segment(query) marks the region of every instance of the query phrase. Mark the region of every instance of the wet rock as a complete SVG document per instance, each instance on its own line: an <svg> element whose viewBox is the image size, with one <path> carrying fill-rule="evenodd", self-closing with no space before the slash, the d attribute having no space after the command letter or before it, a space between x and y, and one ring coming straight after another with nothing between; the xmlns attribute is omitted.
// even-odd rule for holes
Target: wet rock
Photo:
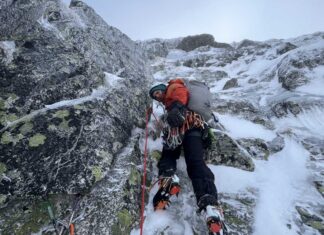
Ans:
<svg viewBox="0 0 324 235"><path fill-rule="evenodd" d="M228 80L225 84L223 88L223 90L226 90L232 88L238 87L238 80L235 78L231 78L233 79Z"/></svg>

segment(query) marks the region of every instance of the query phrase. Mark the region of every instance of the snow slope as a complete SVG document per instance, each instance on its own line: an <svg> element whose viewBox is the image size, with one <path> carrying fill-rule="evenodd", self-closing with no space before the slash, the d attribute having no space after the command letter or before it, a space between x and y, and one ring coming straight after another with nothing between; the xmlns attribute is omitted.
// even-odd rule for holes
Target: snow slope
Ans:
<svg viewBox="0 0 324 235"><path fill-rule="evenodd" d="M215 104L213 108L226 132L233 140L239 141L243 139L258 140L268 144L277 137L283 138L283 148L278 151L270 151L268 160L253 159L256 171L250 172L232 167L208 164L216 178L215 183L219 191L221 203L226 206L225 213L232 234L276 235L315 235L324 234L324 210L323 195L314 182L323 182L324 168L323 160L324 124L324 33L318 33L287 40L272 40L239 49L239 42L234 51L241 56L235 57L225 49L207 48L186 52L179 50L171 50L166 58L158 57L151 63L156 81L164 82L177 76L197 79L207 82L214 94ZM172 198L174 202L167 211L154 212L151 203L156 187L151 191L149 200L146 205L144 231L144 235L167 234L205 234L203 216L195 214L196 206L190 183L187 178L184 161L182 157L178 162L179 167L178 172L183 190L178 198ZM237 79L239 85L226 90L222 89L226 83L233 78ZM294 44L296 47L280 54L278 50L287 47L288 43ZM155 149L162 148L161 143L150 140ZM140 233L139 229L134 229L131 234L135 235ZM292 73L299 75L289 80ZM193 61L199 61L200 65L193 65ZM246 106L234 105L243 102ZM217 74L226 74L219 78ZM243 217L243 224L239 224ZM301 82L295 83L299 78Z"/></svg>

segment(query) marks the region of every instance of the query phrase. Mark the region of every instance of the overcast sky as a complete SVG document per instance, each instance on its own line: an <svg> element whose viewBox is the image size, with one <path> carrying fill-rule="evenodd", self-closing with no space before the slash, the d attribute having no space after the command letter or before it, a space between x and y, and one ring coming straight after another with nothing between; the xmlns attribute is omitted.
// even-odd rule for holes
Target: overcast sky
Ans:
<svg viewBox="0 0 324 235"><path fill-rule="evenodd" d="M216 41L223 42L228 42L239 41L244 39L259 40L261 41L274 38L289 38L324 30L324 0L83 0L89 5L109 24L119 29L134 40L142 40L152 38L172 38L198 34L203 33L208 33L214 36Z"/></svg>

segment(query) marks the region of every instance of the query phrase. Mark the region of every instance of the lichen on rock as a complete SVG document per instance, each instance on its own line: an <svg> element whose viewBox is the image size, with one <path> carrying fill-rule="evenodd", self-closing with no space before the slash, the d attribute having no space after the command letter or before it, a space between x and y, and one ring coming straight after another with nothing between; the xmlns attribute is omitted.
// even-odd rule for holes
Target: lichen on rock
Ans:
<svg viewBox="0 0 324 235"><path fill-rule="evenodd" d="M29 146L32 147L37 147L44 144L47 137L45 135L38 133L34 135L29 139Z"/></svg>

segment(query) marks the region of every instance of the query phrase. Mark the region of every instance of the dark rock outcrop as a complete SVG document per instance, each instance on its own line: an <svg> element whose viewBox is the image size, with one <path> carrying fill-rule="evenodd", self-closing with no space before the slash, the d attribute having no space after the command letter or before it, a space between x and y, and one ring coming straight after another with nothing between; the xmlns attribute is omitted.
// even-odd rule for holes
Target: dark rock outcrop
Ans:
<svg viewBox="0 0 324 235"><path fill-rule="evenodd" d="M199 47L205 46L209 46L219 48L231 48L230 44L222 43L215 42L215 40L213 36L209 34L199 34L201 35L188 36L182 39L182 41L178 44L177 49L179 49L189 52L187 51L191 51Z"/></svg>
<svg viewBox="0 0 324 235"><path fill-rule="evenodd" d="M285 43L278 48L277 50L277 54L281 55L296 48L297 48L297 46L291 43L287 42L288 43Z"/></svg>

